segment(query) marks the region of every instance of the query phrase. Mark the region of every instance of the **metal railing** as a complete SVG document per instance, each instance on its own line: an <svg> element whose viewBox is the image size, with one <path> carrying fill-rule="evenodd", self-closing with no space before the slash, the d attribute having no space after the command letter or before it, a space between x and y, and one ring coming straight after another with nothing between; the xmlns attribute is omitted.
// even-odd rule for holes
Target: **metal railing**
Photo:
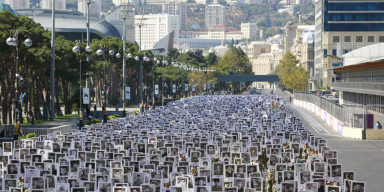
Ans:
<svg viewBox="0 0 384 192"><path fill-rule="evenodd" d="M384 89L384 83L372 82L343 82L337 81L339 82L334 82L333 85L334 88L342 88L357 89L374 90L383 91Z"/></svg>
<svg viewBox="0 0 384 192"><path fill-rule="evenodd" d="M333 102L334 101L329 100L326 98L315 94L309 93L294 93L294 98L300 100L305 101L316 105L320 108L324 110L335 118L339 120L345 124L347 126L351 127L360 128L367 127L367 123L366 120L367 116L365 115L369 114L364 106L359 105L359 106L354 105L346 106L341 105Z"/></svg>

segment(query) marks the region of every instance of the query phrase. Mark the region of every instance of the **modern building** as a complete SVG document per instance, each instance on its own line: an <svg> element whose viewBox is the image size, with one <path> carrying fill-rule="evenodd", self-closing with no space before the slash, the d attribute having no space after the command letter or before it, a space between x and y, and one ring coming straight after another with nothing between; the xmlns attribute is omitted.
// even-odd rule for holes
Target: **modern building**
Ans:
<svg viewBox="0 0 384 192"><path fill-rule="evenodd" d="M153 49L155 44L160 40L168 35L172 32L175 32L173 36L174 40L173 39L174 44L178 44L179 34L179 16L175 15L163 14L153 14L149 15L135 15L135 41L141 45L141 50L148 50Z"/></svg>
<svg viewBox="0 0 384 192"><path fill-rule="evenodd" d="M133 4L129 4L125 5L121 5L116 8L113 12L110 12L103 18L111 24L119 31L121 37L122 35L123 37L123 33L124 21L123 19L125 15L126 20L126 40L132 42L136 41L135 40L135 28L134 17L135 19L134 5Z"/></svg>
<svg viewBox="0 0 384 192"><path fill-rule="evenodd" d="M116 5L114 6L119 6L123 4L132 3L132 1L126 0L113 0L112 2Z"/></svg>
<svg viewBox="0 0 384 192"><path fill-rule="evenodd" d="M3 1L0 0L0 11L4 11L7 10L14 14L16 14L16 13L9 4L7 4Z"/></svg>
<svg viewBox="0 0 384 192"><path fill-rule="evenodd" d="M205 26L207 29L211 27L218 26L225 26L226 22L225 21L225 16L226 10L225 6L223 6L219 4L210 4L212 5L208 5L205 10Z"/></svg>
<svg viewBox="0 0 384 192"><path fill-rule="evenodd" d="M375 44L380 42L384 42L384 23L383 21L384 1L380 0L366 1L325 0L317 0L315 3L315 60L315 72L316 86L317 88L324 87L333 88L332 82L336 79L333 72L333 68L342 66L341 60L339 59L341 55L348 52L371 44Z"/></svg>
<svg viewBox="0 0 384 192"><path fill-rule="evenodd" d="M176 1L171 0L166 3L162 5L163 13L171 15L178 15L179 17L179 30L183 30L186 29L187 23L187 4L186 2Z"/></svg>
<svg viewBox="0 0 384 192"><path fill-rule="evenodd" d="M99 18L101 14L101 7L102 3L100 2L103 0L92 0L90 4L89 3L90 17L94 17ZM88 4L89 0L78 0L78 11L86 15L88 14Z"/></svg>
<svg viewBox="0 0 384 192"><path fill-rule="evenodd" d="M343 55L343 66L334 68L334 72L336 76L336 79L332 87L339 92L339 103L346 106L352 106L363 107L373 113L377 112L383 115L384 111L384 54L382 50L384 50L384 43L378 43L370 45L355 50ZM376 119L382 122L382 117L381 119ZM375 120L378 114L375 114Z"/></svg>
<svg viewBox="0 0 384 192"><path fill-rule="evenodd" d="M86 17L81 13L77 11L71 11L57 10L56 13L55 31L59 34L64 36L66 39L74 41L77 40L86 40L87 36L86 23ZM106 36L110 36L121 37L119 31L112 25L106 21L96 18L90 18L90 35L91 41L94 37L100 39ZM18 15L27 16L31 18L36 22L41 24L44 28L48 30L52 30L52 9L16 9Z"/></svg>
<svg viewBox="0 0 384 192"><path fill-rule="evenodd" d="M5 4L7 4L13 8L11 9L21 9L30 8L30 0L5 0Z"/></svg>
<svg viewBox="0 0 384 192"><path fill-rule="evenodd" d="M58 10L65 10L67 9L66 4L66 0L56 0L55 3L55 9ZM40 3L41 10L42 9L52 9L52 0L41 0Z"/></svg>

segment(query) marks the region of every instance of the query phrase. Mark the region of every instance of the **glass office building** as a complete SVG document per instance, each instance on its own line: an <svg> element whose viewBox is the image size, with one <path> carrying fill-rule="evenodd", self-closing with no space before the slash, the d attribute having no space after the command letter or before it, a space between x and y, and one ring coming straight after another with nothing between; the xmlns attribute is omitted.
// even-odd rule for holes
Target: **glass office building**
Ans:
<svg viewBox="0 0 384 192"><path fill-rule="evenodd" d="M332 87L332 81L333 75L332 68L338 67L337 62L327 57L332 55L340 57L343 54L355 49L375 43L384 42L384 34L379 34L384 32L384 0L371 0L367 1L357 0L316 0L315 5L315 76L318 80L317 87ZM336 53L338 49L340 53Z"/></svg>

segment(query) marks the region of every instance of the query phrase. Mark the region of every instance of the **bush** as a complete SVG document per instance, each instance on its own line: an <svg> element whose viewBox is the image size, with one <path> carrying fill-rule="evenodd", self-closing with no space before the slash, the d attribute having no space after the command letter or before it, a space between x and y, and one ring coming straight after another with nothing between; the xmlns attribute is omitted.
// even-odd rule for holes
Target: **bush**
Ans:
<svg viewBox="0 0 384 192"><path fill-rule="evenodd" d="M35 133L30 133L26 135L27 140L28 139L33 137L37 137L39 136Z"/></svg>
<svg viewBox="0 0 384 192"><path fill-rule="evenodd" d="M98 119L94 119L91 121L92 123L93 124L99 123L102 122Z"/></svg>
<svg viewBox="0 0 384 192"><path fill-rule="evenodd" d="M117 118L113 115L111 115L106 118L109 120L111 120Z"/></svg>
<svg viewBox="0 0 384 192"><path fill-rule="evenodd" d="M115 114L112 116L119 117L121 116L119 114Z"/></svg>

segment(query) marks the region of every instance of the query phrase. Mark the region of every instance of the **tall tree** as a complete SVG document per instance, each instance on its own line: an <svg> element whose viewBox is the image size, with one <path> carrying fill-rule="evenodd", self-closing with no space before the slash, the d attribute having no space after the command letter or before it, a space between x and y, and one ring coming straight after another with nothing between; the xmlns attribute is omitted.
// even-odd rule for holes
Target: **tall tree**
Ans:
<svg viewBox="0 0 384 192"><path fill-rule="evenodd" d="M280 61L279 64L276 69L279 77L282 83L285 87L286 89L291 90L297 91L302 90L306 90L308 85L308 74L305 70L305 69L296 65L300 62L299 61L291 52L287 52Z"/></svg>

